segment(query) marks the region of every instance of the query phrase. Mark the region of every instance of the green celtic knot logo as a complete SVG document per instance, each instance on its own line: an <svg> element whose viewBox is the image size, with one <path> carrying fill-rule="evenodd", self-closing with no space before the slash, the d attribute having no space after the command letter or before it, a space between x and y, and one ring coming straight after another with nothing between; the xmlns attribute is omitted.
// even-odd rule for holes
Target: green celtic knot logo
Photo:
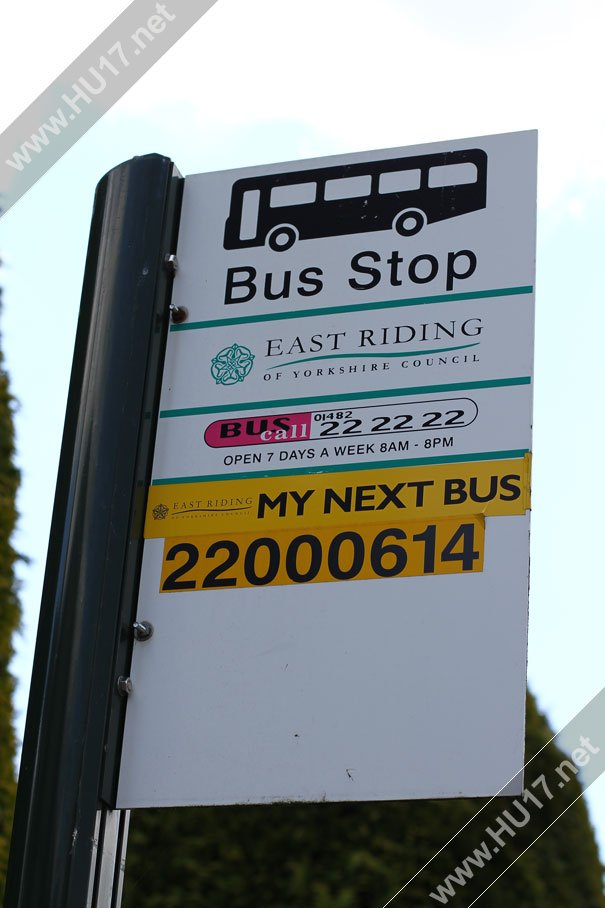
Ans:
<svg viewBox="0 0 605 908"><path fill-rule="evenodd" d="M211 373L217 384L222 385L232 385L244 381L252 369L254 356L248 348L234 343L232 346L223 349L212 358Z"/></svg>

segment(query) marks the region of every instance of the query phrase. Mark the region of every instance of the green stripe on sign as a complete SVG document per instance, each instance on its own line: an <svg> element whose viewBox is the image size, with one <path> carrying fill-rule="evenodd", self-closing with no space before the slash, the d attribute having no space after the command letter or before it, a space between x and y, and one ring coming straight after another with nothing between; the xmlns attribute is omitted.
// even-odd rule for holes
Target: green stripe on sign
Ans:
<svg viewBox="0 0 605 908"><path fill-rule="evenodd" d="M353 312L357 312L446 302L501 297L530 294L534 291L532 285L506 288L499 288L482 291L471 291L463 293L454 293L437 295L340 306L332 306L312 309L236 317L171 325L170 332L186 331L262 322L275 321L297 318L315 317Z"/></svg>
<svg viewBox="0 0 605 908"><path fill-rule="evenodd" d="M525 385L531 384L531 376L517 377L471 382L403 388L319 396L236 403L160 411L160 418L168 418L216 413L234 412L240 410L256 410L271 407L283 407L297 405L316 405L366 399L375 399L426 394L440 392L473 390L477 389Z"/></svg>
<svg viewBox="0 0 605 908"><path fill-rule="evenodd" d="M407 460L400 460L332 465L319 468L315 467L238 473L230 474L225 473L200 476L195 476L155 479L151 482L153 486L232 480L276 476L291 476L295 475L358 471L366 469L381 469L430 465L448 463L474 462L479 461L522 458L529 453L529 449L475 453L464 455L458 455L422 458L411 458Z"/></svg>

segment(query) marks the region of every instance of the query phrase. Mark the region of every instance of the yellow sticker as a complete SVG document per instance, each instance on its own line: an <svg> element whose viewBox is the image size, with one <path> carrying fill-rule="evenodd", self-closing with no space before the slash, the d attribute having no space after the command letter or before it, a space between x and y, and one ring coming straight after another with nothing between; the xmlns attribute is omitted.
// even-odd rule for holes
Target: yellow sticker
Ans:
<svg viewBox="0 0 605 908"><path fill-rule="evenodd" d="M305 530L280 530L267 533L230 533L167 539L164 548L160 587L160 592L185 592L356 580L396 578L415 576L479 572L483 570L484 546L484 519L480 515L461 518L445 518L434 521L400 522L349 527L333 527Z"/></svg>
<svg viewBox="0 0 605 908"><path fill-rule="evenodd" d="M530 455L520 458L478 462L454 463L385 469L380 467L358 471L281 476L264 476L242 479L152 486L149 491L145 531L146 538L161 538L249 532L262 533L275 530L341 526L350 522L354 526L384 524L390 520L408 520L476 514L487 516L524 514L530 503Z"/></svg>

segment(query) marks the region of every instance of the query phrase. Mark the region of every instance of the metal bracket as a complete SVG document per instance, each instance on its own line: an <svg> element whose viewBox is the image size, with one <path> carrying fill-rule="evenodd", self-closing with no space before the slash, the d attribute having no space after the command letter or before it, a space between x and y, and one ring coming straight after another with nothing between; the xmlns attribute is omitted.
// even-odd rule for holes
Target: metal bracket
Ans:
<svg viewBox="0 0 605 908"><path fill-rule="evenodd" d="M178 324L184 322L188 316L188 310L184 307L180 307L170 303L169 307L171 320L173 323ZM166 254L164 258L164 267L171 277L175 277L179 269L178 260L176 254Z"/></svg>

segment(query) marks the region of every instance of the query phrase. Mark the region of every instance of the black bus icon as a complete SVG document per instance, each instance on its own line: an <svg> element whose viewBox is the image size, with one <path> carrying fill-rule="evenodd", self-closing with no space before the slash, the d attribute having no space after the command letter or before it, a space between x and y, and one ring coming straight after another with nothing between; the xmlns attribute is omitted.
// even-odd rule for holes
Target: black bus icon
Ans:
<svg viewBox="0 0 605 908"><path fill-rule="evenodd" d="M479 148L361 163L351 164L239 179L232 187L230 210L225 227L224 248L231 249L268 245L273 251L284 251L300 240L392 229L402 236L414 236L427 224L486 208L487 186L487 154Z"/></svg>

